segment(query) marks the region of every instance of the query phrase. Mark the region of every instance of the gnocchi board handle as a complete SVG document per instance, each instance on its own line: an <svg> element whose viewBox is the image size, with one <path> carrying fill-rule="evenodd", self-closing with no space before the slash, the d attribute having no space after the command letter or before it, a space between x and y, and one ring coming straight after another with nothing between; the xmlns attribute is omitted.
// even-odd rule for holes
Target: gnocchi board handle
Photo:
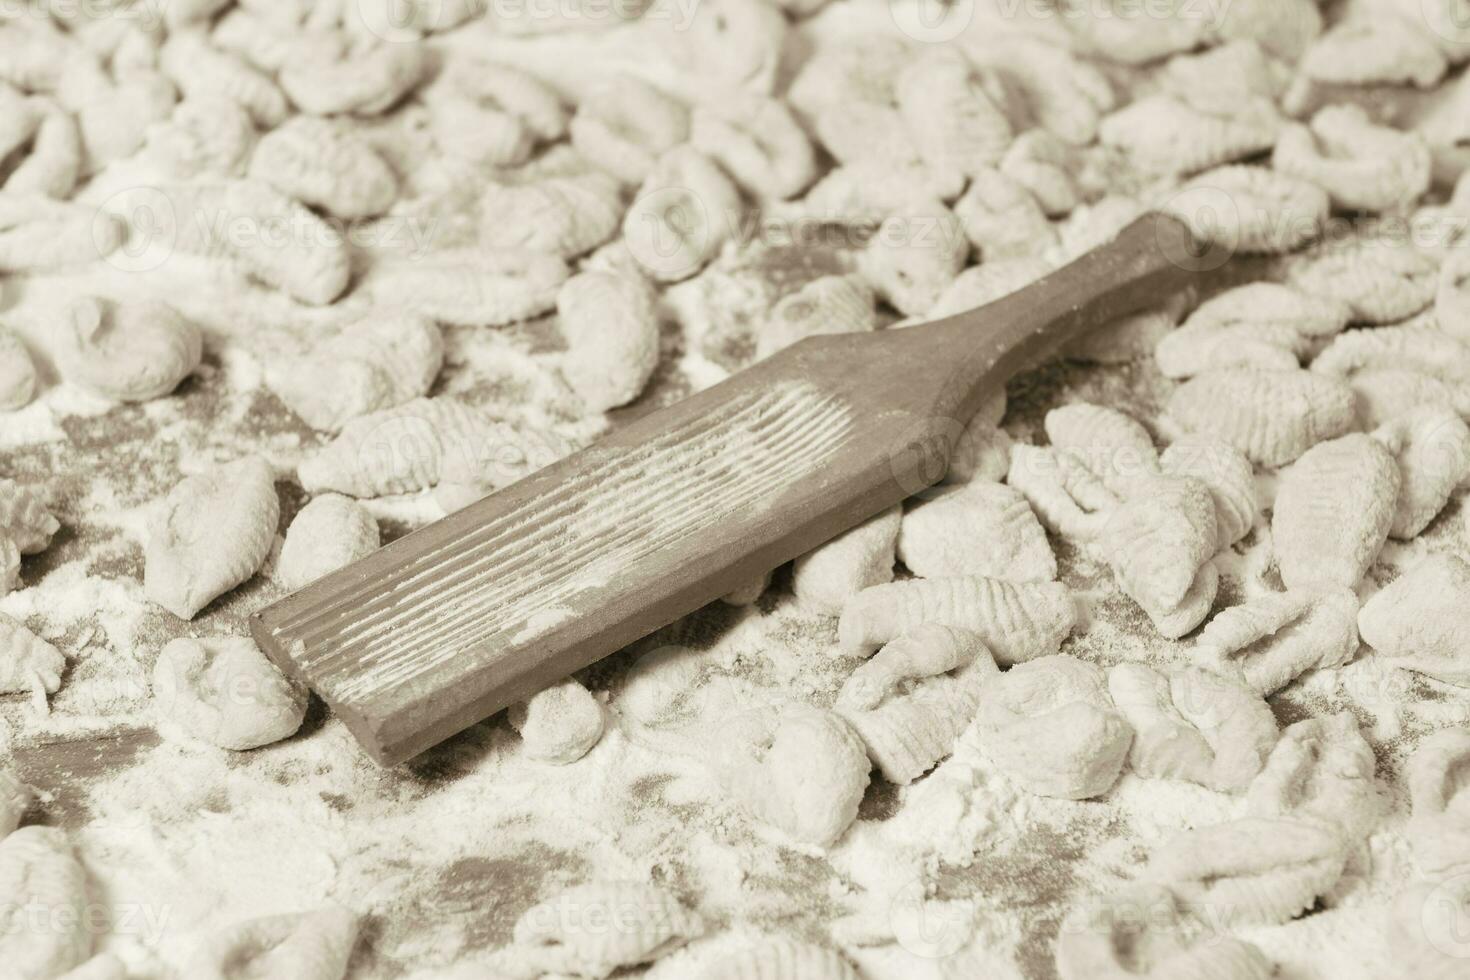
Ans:
<svg viewBox="0 0 1470 980"><path fill-rule="evenodd" d="M272 661L320 695L378 763L393 766L777 567L942 479L958 436L979 405L1018 371L1039 362L1085 328L1158 304L1218 263L1202 259L1183 223L1150 213L1123 229L1115 239L1015 293L975 310L910 328L808 338L722 382L620 428L598 442L265 607L250 620L254 637Z"/></svg>

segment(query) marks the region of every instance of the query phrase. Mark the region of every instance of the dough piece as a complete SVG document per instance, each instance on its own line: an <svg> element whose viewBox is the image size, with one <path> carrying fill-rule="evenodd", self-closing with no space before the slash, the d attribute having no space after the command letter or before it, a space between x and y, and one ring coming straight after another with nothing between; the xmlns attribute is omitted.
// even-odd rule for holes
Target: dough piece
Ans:
<svg viewBox="0 0 1470 980"><path fill-rule="evenodd" d="M897 556L914 574L930 578L966 575L981 575L1018 582L1042 582L1056 579L1056 563L1044 531L1026 500L1018 491L997 483L978 481L926 492L904 516L897 543Z"/></svg>
<svg viewBox="0 0 1470 980"><path fill-rule="evenodd" d="M872 31L857 34L821 46L803 62L788 91L787 101L800 112L808 116L815 115L820 108L835 103L858 101L890 106L896 102L896 80L900 72L914 57L915 45L891 32Z"/></svg>
<svg viewBox="0 0 1470 980"><path fill-rule="evenodd" d="M1005 82L1020 93L1026 112L1043 129L1062 140L1079 147L1089 146L1096 139L1101 118L1118 103L1118 96L1106 70L1078 52L1063 38L1041 39L1007 32L983 50L983 61L1005 75Z"/></svg>
<svg viewBox="0 0 1470 980"><path fill-rule="evenodd" d="M1391 422L1418 409L1443 408L1470 418L1470 383L1448 381L1413 369L1397 368L1373 368L1355 372L1348 381L1357 402L1358 417L1366 428L1372 429Z"/></svg>
<svg viewBox="0 0 1470 980"><path fill-rule="evenodd" d="M1345 846L1338 832L1315 822L1284 818L1247 817L1183 832L1154 852L1147 865L1146 877L1175 891L1186 908L1228 928L1285 923L1307 909L1339 879L1345 863Z"/></svg>
<svg viewBox="0 0 1470 980"><path fill-rule="evenodd" d="M1463 342L1470 343L1470 257L1461 249L1452 246L1459 245L1458 236L1454 236L1451 241L1443 243L1449 246L1441 263L1434 310L1436 326ZM1429 225L1432 230L1440 220L1454 218L1453 206L1447 214L1433 214Z"/></svg>
<svg viewBox="0 0 1470 980"><path fill-rule="evenodd" d="M110 214L100 213L93 207L0 191L0 272L6 273L50 270L82 265L104 258L119 248L127 236L127 224Z"/></svg>
<svg viewBox="0 0 1470 980"><path fill-rule="evenodd" d="M52 645L15 620L0 613L0 693L34 693L39 699L41 692L51 694L59 690L66 663L64 655Z"/></svg>
<svg viewBox="0 0 1470 980"><path fill-rule="evenodd" d="M1114 409L1088 403L1075 403L1048 411L1043 426L1053 447L1070 453L1079 459L1115 494L1124 495L1132 479L1159 473L1159 459L1151 438L1141 424L1125 414Z"/></svg>
<svg viewBox="0 0 1470 980"><path fill-rule="evenodd" d="M293 412L315 430L337 432L352 418L396 406L426 394L442 367L444 347L440 329L428 318L411 314L371 315L348 325L339 334L312 349L305 357L294 357L267 373L269 386Z"/></svg>
<svg viewBox="0 0 1470 980"><path fill-rule="evenodd" d="M689 137L689 114L684 105L647 83L630 75L618 75L604 81L587 93L580 103L569 127L572 145L581 155L625 184L639 184L649 175L659 157Z"/></svg>
<svg viewBox="0 0 1470 980"><path fill-rule="evenodd" d="M149 599L187 621L217 597L249 579L260 569L270 551L279 519L279 504L270 465L261 457L247 457L182 480L171 491L150 519L145 554L144 590Z"/></svg>
<svg viewBox="0 0 1470 980"><path fill-rule="evenodd" d="M33 399L37 385L36 369L30 354L17 334L0 325L0 412L14 411L24 407Z"/></svg>
<svg viewBox="0 0 1470 980"><path fill-rule="evenodd" d="M1353 105L1332 105L1317 111L1309 126L1289 125L1281 132L1271 159L1275 169L1312 182L1328 190L1335 205L1345 210L1392 211L1408 208L1430 187L1432 154L1420 135L1374 124L1361 107Z"/></svg>
<svg viewBox="0 0 1470 980"><path fill-rule="evenodd" d="M968 312L1016 292L1040 279L1054 269L1054 264L1045 258L1034 256L1019 256L1007 258L992 259L965 269L945 288L933 306L922 317L927 321Z"/></svg>
<svg viewBox="0 0 1470 980"><path fill-rule="evenodd" d="M1319 822L1334 829L1351 846L1365 839L1378 823L1380 809L1374 779L1376 761L1372 748L1363 739L1352 713L1342 712L1334 715L1305 719L1286 728L1265 766L1246 794L1247 814L1258 817L1285 817Z"/></svg>
<svg viewBox="0 0 1470 980"><path fill-rule="evenodd" d="M18 980L51 980L84 962L91 952L93 938L87 915L89 899L86 875L63 831L53 828L28 825L0 839L0 923L0 961L5 964L7 978ZM49 928L26 927L38 908L47 912Z"/></svg>
<svg viewBox="0 0 1470 980"><path fill-rule="evenodd" d="M249 163L249 175L327 214L346 220L374 217L387 211L398 198L398 177L367 140L360 136L351 126L338 121L298 115L260 138Z"/></svg>
<svg viewBox="0 0 1470 980"><path fill-rule="evenodd" d="M1423 739L1409 759L1405 774L1411 799L1411 818L1404 831L1412 846L1415 863L1422 874L1435 877L1459 875L1470 863L1470 795L1465 782L1470 775L1470 729L1456 728L1437 731Z"/></svg>
<svg viewBox="0 0 1470 980"><path fill-rule="evenodd" d="M782 100L759 95L736 92L696 107L692 116L691 141L694 147L713 159L749 193L761 200L778 200L791 198L806 188L818 174L815 150L805 132Z"/></svg>
<svg viewBox="0 0 1470 980"><path fill-rule="evenodd" d="M714 161L687 144L666 152L651 166L623 220L623 234L629 249L647 274L659 282L674 282L689 278L711 261L736 232L741 203L738 189Z"/></svg>
<svg viewBox="0 0 1470 980"><path fill-rule="evenodd" d="M10 538L21 555L36 554L45 549L60 526L55 517L51 515L39 494L35 491L12 480L0 478L0 535Z"/></svg>
<svg viewBox="0 0 1470 980"><path fill-rule="evenodd" d="M929 622L977 632L1001 665L1011 665L1054 654L1077 622L1076 604L1069 588L1059 582L1019 583L979 576L935 579L919 579L874 586L855 594L843 608L838 633L843 649L854 652L868 651Z"/></svg>
<svg viewBox="0 0 1470 980"><path fill-rule="evenodd" d="M1052 532L1078 541L1090 541L1097 537L1121 501L1073 452L1015 443L1011 449L1007 483L1025 496L1043 525Z"/></svg>
<svg viewBox="0 0 1470 980"><path fill-rule="evenodd" d="M16 830L32 801L32 791L6 766L0 765L0 841Z"/></svg>
<svg viewBox="0 0 1470 980"><path fill-rule="evenodd" d="M1368 436L1356 433L1314 446L1282 474L1276 497L1271 525L1276 561L1287 589L1326 589L1336 586L1354 588L1383 549L1394 515L1400 483L1399 469L1389 452Z"/></svg>
<svg viewBox="0 0 1470 980"><path fill-rule="evenodd" d="M1024 185L998 170L977 167L965 193L955 204L954 210L969 240L984 261L1041 255L1058 242L1057 235L1037 200Z"/></svg>
<svg viewBox="0 0 1470 980"><path fill-rule="evenodd" d="M354 500L338 494L324 494L313 499L298 512L288 528L277 566L277 577L286 589L294 591L377 550L380 540L377 522L365 508Z"/></svg>
<svg viewBox="0 0 1470 980"><path fill-rule="evenodd" d="M1286 326L1303 337L1324 338L1340 333L1348 324L1352 311L1346 303L1328 296L1313 295L1283 284L1268 282L1257 282L1229 289L1218 294L1200 305L1188 319L1189 324L1222 328L1243 324L1254 324L1264 326Z"/></svg>
<svg viewBox="0 0 1470 980"><path fill-rule="evenodd" d="M1291 266L1287 284L1308 293L1338 300L1350 306L1353 321L1372 325L1395 323L1422 311L1434 301L1438 286L1439 270L1433 259L1412 248L1384 242L1361 241L1322 250Z"/></svg>
<svg viewBox="0 0 1470 980"><path fill-rule="evenodd" d="M659 357L659 322L651 290L643 281L612 273L593 270L572 275L562 286L557 295L557 313L570 350L562 364L563 373L590 411L604 411L630 402L639 396L655 371Z"/></svg>
<svg viewBox="0 0 1470 980"><path fill-rule="evenodd" d="M337 58L323 57L294 59L283 65L278 76L281 88L302 112L314 115L350 114L360 116L378 116L399 103L420 83L431 65L428 46L384 42L376 44L343 46Z"/></svg>
<svg viewBox="0 0 1470 980"><path fill-rule="evenodd" d="M998 164L1012 140L1012 127L1005 113L1005 93L1001 82L994 73L980 68L959 52L939 52L912 60L895 78L895 96L899 111L921 159L938 173L954 173L961 182L980 169Z"/></svg>
<svg viewBox="0 0 1470 980"><path fill-rule="evenodd" d="M1352 428L1356 403L1352 390L1340 382L1308 371L1264 371L1253 369L1229 368L1204 372L1177 388L1169 400L1166 413L1187 432L1214 435L1241 450L1252 462L1265 466L1279 466L1294 460L1314 444L1337 437Z"/></svg>
<svg viewBox="0 0 1470 980"><path fill-rule="evenodd" d="M751 946L725 957L697 975L698 980L860 980L858 973L838 951L782 937L762 940Z"/></svg>
<svg viewBox="0 0 1470 980"><path fill-rule="evenodd" d="M1178 639L1192 631L1206 618L1218 593L1219 581L1219 571L1212 562L1206 562L1196 574L1183 599L1177 605L1155 609L1144 608L1157 632L1166 639Z"/></svg>
<svg viewBox="0 0 1470 980"><path fill-rule="evenodd" d="M604 727L604 716L601 704L587 689L574 679L568 678L509 708L507 718L511 726L521 735L527 757L559 766L571 763L585 755L600 740Z"/></svg>
<svg viewBox="0 0 1470 980"><path fill-rule="evenodd" d="M182 100L167 120L150 126L146 135L146 156L171 178L182 179L210 176L219 177L239 176L255 144L256 134L250 114L236 100L220 95L199 95Z"/></svg>
<svg viewBox="0 0 1470 980"><path fill-rule="evenodd" d="M1426 558L1364 603L1357 620L1362 639L1381 654L1394 660L1397 665L1454 685L1470 688L1470 620L1463 614L1470 605L1470 565L1455 555L1439 554Z"/></svg>
<svg viewBox="0 0 1470 980"><path fill-rule="evenodd" d="M890 782L902 785L913 781L950 753L956 740L971 723L982 687L999 673L992 656L978 636L967 631L929 625L896 639L848 677L839 694L836 710L846 718L864 742L869 757Z"/></svg>
<svg viewBox="0 0 1470 980"><path fill-rule="evenodd" d="M923 314L933 307L964 266L970 247L963 227L956 215L937 200L910 206L884 220L859 258L859 270L880 296L901 313L912 316Z"/></svg>
<svg viewBox="0 0 1470 980"><path fill-rule="evenodd" d="M258 127L269 129L282 123L291 111L285 95L272 79L233 53L213 46L202 31L171 32L160 52L160 68L179 89L185 99L225 98L237 103L246 109Z"/></svg>
<svg viewBox="0 0 1470 980"><path fill-rule="evenodd" d="M1280 118L1270 101L1257 98L1235 106L1229 112L1208 112L1167 94L1146 95L1101 120L1098 134L1103 145L1121 150L1149 173L1186 175L1228 164L1272 148L1280 128Z"/></svg>
<svg viewBox="0 0 1470 980"><path fill-rule="evenodd" d="M1110 513L1097 540L1100 551L1106 556L1123 591L1147 611L1160 612L1178 607L1189 591L1199 571L1216 549L1217 535L1214 500L1207 487L1196 479L1177 476L1152 476L1133 479L1133 495Z"/></svg>
<svg viewBox="0 0 1470 980"><path fill-rule="evenodd" d="M862 741L841 715L799 703L751 710L722 724L712 763L713 771L727 794L756 819L774 826L800 842L825 847L834 843L854 820L867 784L871 766Z"/></svg>
<svg viewBox="0 0 1470 980"><path fill-rule="evenodd" d="M1449 382L1470 383L1470 348L1439 328L1423 325L1401 325L1368 330L1347 331L1339 336L1312 361L1312 371L1325 376L1348 379L1364 369L1411 370Z"/></svg>
<svg viewBox="0 0 1470 980"><path fill-rule="evenodd" d="M1110 701L1102 670L1088 663L1062 655L1051 655L1016 666L984 685L975 717L981 748L989 760L1027 790L1038 795L1078 800L1104 794L1116 780L1127 757L1134 732Z"/></svg>
<svg viewBox="0 0 1470 980"><path fill-rule="evenodd" d="M1401 540L1412 539L1422 532L1445 507L1455 489L1470 473L1470 429L1455 411L1441 407L1427 406L1413 411L1380 427L1371 434L1396 457L1401 478L1401 484L1389 536Z"/></svg>
<svg viewBox="0 0 1470 980"><path fill-rule="evenodd" d="M498 327L547 314L555 306L557 291L570 273L565 262L556 255L531 250L465 247L440 249L415 258L378 262L365 274L359 288L378 305L396 308L407 308L445 324L466 327Z"/></svg>
<svg viewBox="0 0 1470 980"><path fill-rule="evenodd" d="M65 320L63 371L66 379L102 396L130 402L150 400L167 394L200 365L204 343L200 329L165 303L150 301L121 303L87 296L69 305Z"/></svg>
<svg viewBox="0 0 1470 980"><path fill-rule="evenodd" d="M494 422L478 410L450 398L419 398L391 408L360 416L346 423L337 438L308 457L298 466L298 476L304 489L313 494L332 491L363 498L414 492L434 486L440 479L449 460L458 457L474 461L485 447L496 449L507 444Z"/></svg>
<svg viewBox="0 0 1470 980"><path fill-rule="evenodd" d="M1195 661L1207 669L1238 677L1259 695L1268 697L1308 670L1337 667L1350 661L1358 649L1357 624L1358 604L1356 595L1348 588L1338 588L1319 593L1314 591L1291 591L1262 595L1220 612L1202 631L1196 644Z"/></svg>
<svg viewBox="0 0 1470 980"><path fill-rule="evenodd" d="M1208 434L1184 435L1169 445L1160 458L1161 469L1167 475L1193 478L1208 487L1215 506L1216 550L1228 548L1243 538L1252 530L1258 512L1253 466L1242 452L1222 439Z"/></svg>
<svg viewBox="0 0 1470 980"><path fill-rule="evenodd" d="M769 93L775 88L789 26L779 7L765 0L716 0L688 19L687 26L676 30L677 47L673 57L683 59L695 78L708 82L719 97L729 90Z"/></svg>
<svg viewBox="0 0 1470 980"><path fill-rule="evenodd" d="M857 332L872 332L877 326L873 291L860 279L854 276L824 276L808 283L779 300L757 335L757 357L764 358L809 336Z"/></svg>
<svg viewBox="0 0 1470 980"><path fill-rule="evenodd" d="M243 921L210 936L189 961L186 976L200 980L247 980L254 977L290 977L302 980L340 980L345 976L352 951L357 941L359 922L357 914L345 908L327 907L304 913L277 915Z"/></svg>
<svg viewBox="0 0 1470 980"><path fill-rule="evenodd" d="M1188 667L1161 673L1143 664L1123 663L1109 671L1108 685L1114 704L1135 732L1129 757L1133 770L1145 778L1184 779L1224 793L1243 792L1261 770L1279 737L1272 710L1255 692L1236 681Z"/></svg>
<svg viewBox="0 0 1470 980"><path fill-rule="evenodd" d="M1011 465L1011 452L1014 444L1009 434L995 424L978 417L967 424L955 445L946 475L941 482L948 485L962 485L971 481L998 482L1006 478Z"/></svg>
<svg viewBox="0 0 1470 980"><path fill-rule="evenodd" d="M552 253L564 259L572 259L603 245L617 233L624 217L625 208L618 182L601 172L590 172L565 176L555 176L530 183L505 185L492 184L482 193L479 204L480 244L491 249L524 250Z"/></svg>
<svg viewBox="0 0 1470 980"><path fill-rule="evenodd" d="M1188 323L1162 337L1154 350L1155 360L1161 373L1170 378L1185 378L1213 369L1228 367L1244 367L1290 371L1300 367L1300 357L1308 351L1308 342L1293 329L1285 325L1245 323L1219 327L1209 324L1201 326Z"/></svg>
<svg viewBox="0 0 1470 980"><path fill-rule="evenodd" d="M892 582L896 543L902 517L902 507L894 507L875 516L857 527L838 536L796 560L793 566L792 591L801 602L827 615L837 616L849 598L867 588Z"/></svg>
<svg viewBox="0 0 1470 980"><path fill-rule="evenodd" d="M1162 338L1175 329L1179 317L1173 309L1156 308L1116 318L1068 342L1061 353L1064 358L1088 363L1112 365L1127 364L1145 359L1151 355Z"/></svg>
<svg viewBox="0 0 1470 980"><path fill-rule="evenodd" d="M1032 129L1015 137L1000 164L1001 172L1022 185L1033 195L1047 217L1056 218L1066 217L1084 198L1076 175L1081 166L1081 155L1062 138L1044 129Z"/></svg>
<svg viewBox="0 0 1470 980"><path fill-rule="evenodd" d="M1197 919L1180 908L1177 898L1167 888L1147 883L1132 883L1119 893L1090 900L1073 907L1062 923L1056 947L1056 964L1061 980L1254 980L1270 980L1275 968L1255 946L1233 937L1214 934L1203 917Z"/></svg>
<svg viewBox="0 0 1470 980"><path fill-rule="evenodd" d="M307 693L282 674L248 638L238 637L177 638L161 649L152 674L155 707L161 718L180 726L187 734L223 748L242 751L266 745L291 736L301 727L307 703Z"/></svg>
<svg viewBox="0 0 1470 980"><path fill-rule="evenodd" d="M704 933L706 927L703 919L662 888L641 883L602 881L577 885L527 910L514 925L514 945L507 952L507 960L535 972L530 975L565 974L602 980L622 967L651 962Z"/></svg>

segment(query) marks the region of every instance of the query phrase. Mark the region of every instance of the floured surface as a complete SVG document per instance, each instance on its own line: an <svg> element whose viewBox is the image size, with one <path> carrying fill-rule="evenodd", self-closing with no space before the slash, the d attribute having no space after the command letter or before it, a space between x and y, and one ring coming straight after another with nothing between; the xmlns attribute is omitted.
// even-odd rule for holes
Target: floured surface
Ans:
<svg viewBox="0 0 1470 980"><path fill-rule="evenodd" d="M566 887L594 879L650 879L665 886L719 930L784 933L845 948L868 977L914 977L917 962L969 955L967 976L1051 976L1054 935L1072 900L1132 876L1150 851L1180 831L1237 817L1242 801L1187 784L1124 778L1098 801L1072 802L1029 796L983 759L972 730L937 771L901 790L880 781L867 790L857 822L828 854L788 844L742 815L710 778L698 729L717 734L730 713L794 697L828 707L858 660L837 655L836 622L798 608L785 571L754 608L714 604L580 675L612 711L606 736L577 763L553 768L529 759L502 715L390 772L372 766L340 723L314 703L298 736L246 755L158 737L148 680L156 652L175 636L243 632L244 617L280 595L267 576L253 578L185 625L145 601L141 592L144 513L184 475L256 451L278 468L282 532L305 500L287 473L322 439L297 422L263 386L263 363L294 349L337 310L306 312L278 295L197 269L181 278L175 257L167 272L105 270L106 288L117 295L166 295L207 330L204 368L168 400L112 409L50 376L40 401L0 422L5 474L44 484L62 529L48 550L24 563L25 588L0 599L0 608L67 653L70 669L47 718L21 697L0 699L23 775L43 794L28 819L71 828L110 925L98 946L120 952L140 976L168 976L196 936L242 919L340 902L368 916L350 976L386 978L463 962L508 942L519 914ZM1291 978L1374 977L1385 906L1409 878L1403 760L1426 731L1470 723L1470 696L1363 651L1348 667L1308 675L1269 699L1280 725L1341 710L1353 713L1376 754L1385 819L1317 909L1295 923L1243 931ZM716 382L753 352L753 318L803 282L847 267L834 251L751 247L665 296L686 322L665 324L663 357L651 391L612 422ZM556 325L545 320L498 330L446 330L446 367L431 393L459 395L508 419L542 426L575 444L595 437L601 420L584 418L555 372ZM1111 367L1051 366L1015 381L1005 427L1013 436L1037 442L1049 408L1090 400L1152 422L1173 390L1148 360ZM1093 663L1185 663L1188 646L1159 639L1144 614L1114 587L1110 571L1052 537L1062 580L1090 598L1091 620L1063 649ZM566 52L604 52L606 64L649 71L656 42L631 29L606 38L541 39L514 46L524 64L581 62ZM1389 543L1364 592L1433 551L1470 552L1464 491L1413 543ZM1216 609L1276 586L1260 523L1223 560ZM7 319L35 342L45 331L46 301L76 284L64 281L7 284ZM430 495L369 502L388 541L440 514ZM447 236L456 210L449 193L428 195L423 211L383 230L405 244L432 227ZM659 961L648 975L680 978L734 946L728 934ZM670 644L692 648L676 670L639 670L643 658ZM846 8L822 15L815 29L844 33L858 14ZM513 629L536 629L557 619L554 601ZM422 173L424 185L452 186L452 173Z"/></svg>

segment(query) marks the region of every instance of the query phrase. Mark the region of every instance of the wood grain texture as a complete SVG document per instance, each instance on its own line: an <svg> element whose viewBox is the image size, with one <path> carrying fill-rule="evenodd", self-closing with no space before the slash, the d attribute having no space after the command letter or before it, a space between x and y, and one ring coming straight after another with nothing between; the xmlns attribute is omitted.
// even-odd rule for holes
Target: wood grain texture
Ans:
<svg viewBox="0 0 1470 980"><path fill-rule="evenodd" d="M378 762L394 765L824 542L940 479L962 427L987 395L1017 372L1042 360L1082 329L1150 305L1197 280L1186 230L1171 218L1150 214L1124 229L1114 241L1028 287L978 310L904 330L812 337L711 388L639 419L595 444L292 594L252 617L252 631L269 657L322 696Z"/></svg>

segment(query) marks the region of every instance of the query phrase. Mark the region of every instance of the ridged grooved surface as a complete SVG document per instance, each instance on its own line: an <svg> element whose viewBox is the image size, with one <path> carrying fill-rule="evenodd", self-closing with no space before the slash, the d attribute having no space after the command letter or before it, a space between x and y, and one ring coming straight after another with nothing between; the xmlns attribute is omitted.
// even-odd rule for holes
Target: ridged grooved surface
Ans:
<svg viewBox="0 0 1470 980"><path fill-rule="evenodd" d="M363 702L434 673L470 649L521 646L575 616L584 593L609 589L607 595L637 590L640 559L746 512L766 506L792 485L809 478L850 437L850 414L841 402L802 383L744 398L638 448L617 453L467 536L415 557L391 577L337 593L280 624L272 633L284 645L298 644L297 662L324 696L336 702Z"/></svg>

